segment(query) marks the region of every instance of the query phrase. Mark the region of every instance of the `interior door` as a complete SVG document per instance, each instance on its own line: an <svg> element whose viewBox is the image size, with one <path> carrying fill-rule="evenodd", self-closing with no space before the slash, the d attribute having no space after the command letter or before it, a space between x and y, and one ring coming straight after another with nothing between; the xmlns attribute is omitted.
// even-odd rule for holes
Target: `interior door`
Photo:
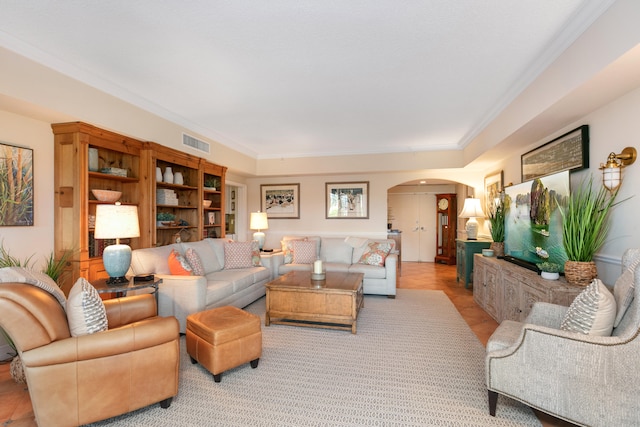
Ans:
<svg viewBox="0 0 640 427"><path fill-rule="evenodd" d="M393 214L393 227L402 231L402 260L408 262L434 262L436 247L436 198L434 194L396 194L388 194L389 205Z"/></svg>

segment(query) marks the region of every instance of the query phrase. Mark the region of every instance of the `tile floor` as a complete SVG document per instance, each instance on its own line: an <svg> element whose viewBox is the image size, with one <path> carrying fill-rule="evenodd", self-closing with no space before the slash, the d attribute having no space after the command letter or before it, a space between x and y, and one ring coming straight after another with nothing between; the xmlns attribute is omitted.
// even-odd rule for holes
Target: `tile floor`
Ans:
<svg viewBox="0 0 640 427"><path fill-rule="evenodd" d="M455 281L455 266L448 266L430 263L402 263L402 274L399 279L398 287L412 289L439 289L445 292L482 343L486 345L486 342L498 325L486 312L477 306L473 300L472 290L464 288L462 284ZM33 427L37 426L26 386L14 383L9 374L9 363L0 364L0 422L2 427ZM574 425L544 414L536 412L543 425L547 427L565 427Z"/></svg>

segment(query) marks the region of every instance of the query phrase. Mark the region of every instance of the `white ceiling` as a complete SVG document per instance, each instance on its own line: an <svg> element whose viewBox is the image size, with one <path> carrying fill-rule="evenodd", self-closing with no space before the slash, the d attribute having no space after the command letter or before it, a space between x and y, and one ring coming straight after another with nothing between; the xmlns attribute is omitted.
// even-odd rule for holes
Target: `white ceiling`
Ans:
<svg viewBox="0 0 640 427"><path fill-rule="evenodd" d="M263 158L461 149L539 73L591 24L612 2L599 0L200 0L187 1L155 0L54 1L36 0L3 0L0 6L0 45L5 47L184 126L191 130L257 158Z"/></svg>

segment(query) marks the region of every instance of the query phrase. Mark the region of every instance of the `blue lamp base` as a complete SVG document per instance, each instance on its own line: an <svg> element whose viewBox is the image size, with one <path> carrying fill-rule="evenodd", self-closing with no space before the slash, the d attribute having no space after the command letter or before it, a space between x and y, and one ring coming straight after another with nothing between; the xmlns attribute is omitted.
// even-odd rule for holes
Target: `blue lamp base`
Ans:
<svg viewBox="0 0 640 427"><path fill-rule="evenodd" d="M128 280L125 276L130 267L131 259L131 249L128 245L120 244L116 244L105 247L103 254L103 264L109 276L106 284L119 284L128 282Z"/></svg>

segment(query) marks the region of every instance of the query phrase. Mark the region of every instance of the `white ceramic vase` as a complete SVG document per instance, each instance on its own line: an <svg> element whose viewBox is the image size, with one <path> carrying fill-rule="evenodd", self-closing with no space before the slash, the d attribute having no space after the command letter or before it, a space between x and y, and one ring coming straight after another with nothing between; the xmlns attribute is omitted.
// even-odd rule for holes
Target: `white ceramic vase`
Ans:
<svg viewBox="0 0 640 427"><path fill-rule="evenodd" d="M163 180L163 176L162 171L160 167L156 167L156 181L158 182L162 182Z"/></svg>
<svg viewBox="0 0 640 427"><path fill-rule="evenodd" d="M94 172L99 170L99 153L97 148L89 148L89 171L94 171Z"/></svg>
<svg viewBox="0 0 640 427"><path fill-rule="evenodd" d="M164 182L167 183L173 183L173 180L174 176L171 167L166 167L164 174Z"/></svg>
<svg viewBox="0 0 640 427"><path fill-rule="evenodd" d="M175 184L182 185L184 184L182 172L176 172L174 173L173 182Z"/></svg>
<svg viewBox="0 0 640 427"><path fill-rule="evenodd" d="M559 273L557 272L548 272L542 271L541 273L541 277L548 280L558 280L559 278Z"/></svg>

